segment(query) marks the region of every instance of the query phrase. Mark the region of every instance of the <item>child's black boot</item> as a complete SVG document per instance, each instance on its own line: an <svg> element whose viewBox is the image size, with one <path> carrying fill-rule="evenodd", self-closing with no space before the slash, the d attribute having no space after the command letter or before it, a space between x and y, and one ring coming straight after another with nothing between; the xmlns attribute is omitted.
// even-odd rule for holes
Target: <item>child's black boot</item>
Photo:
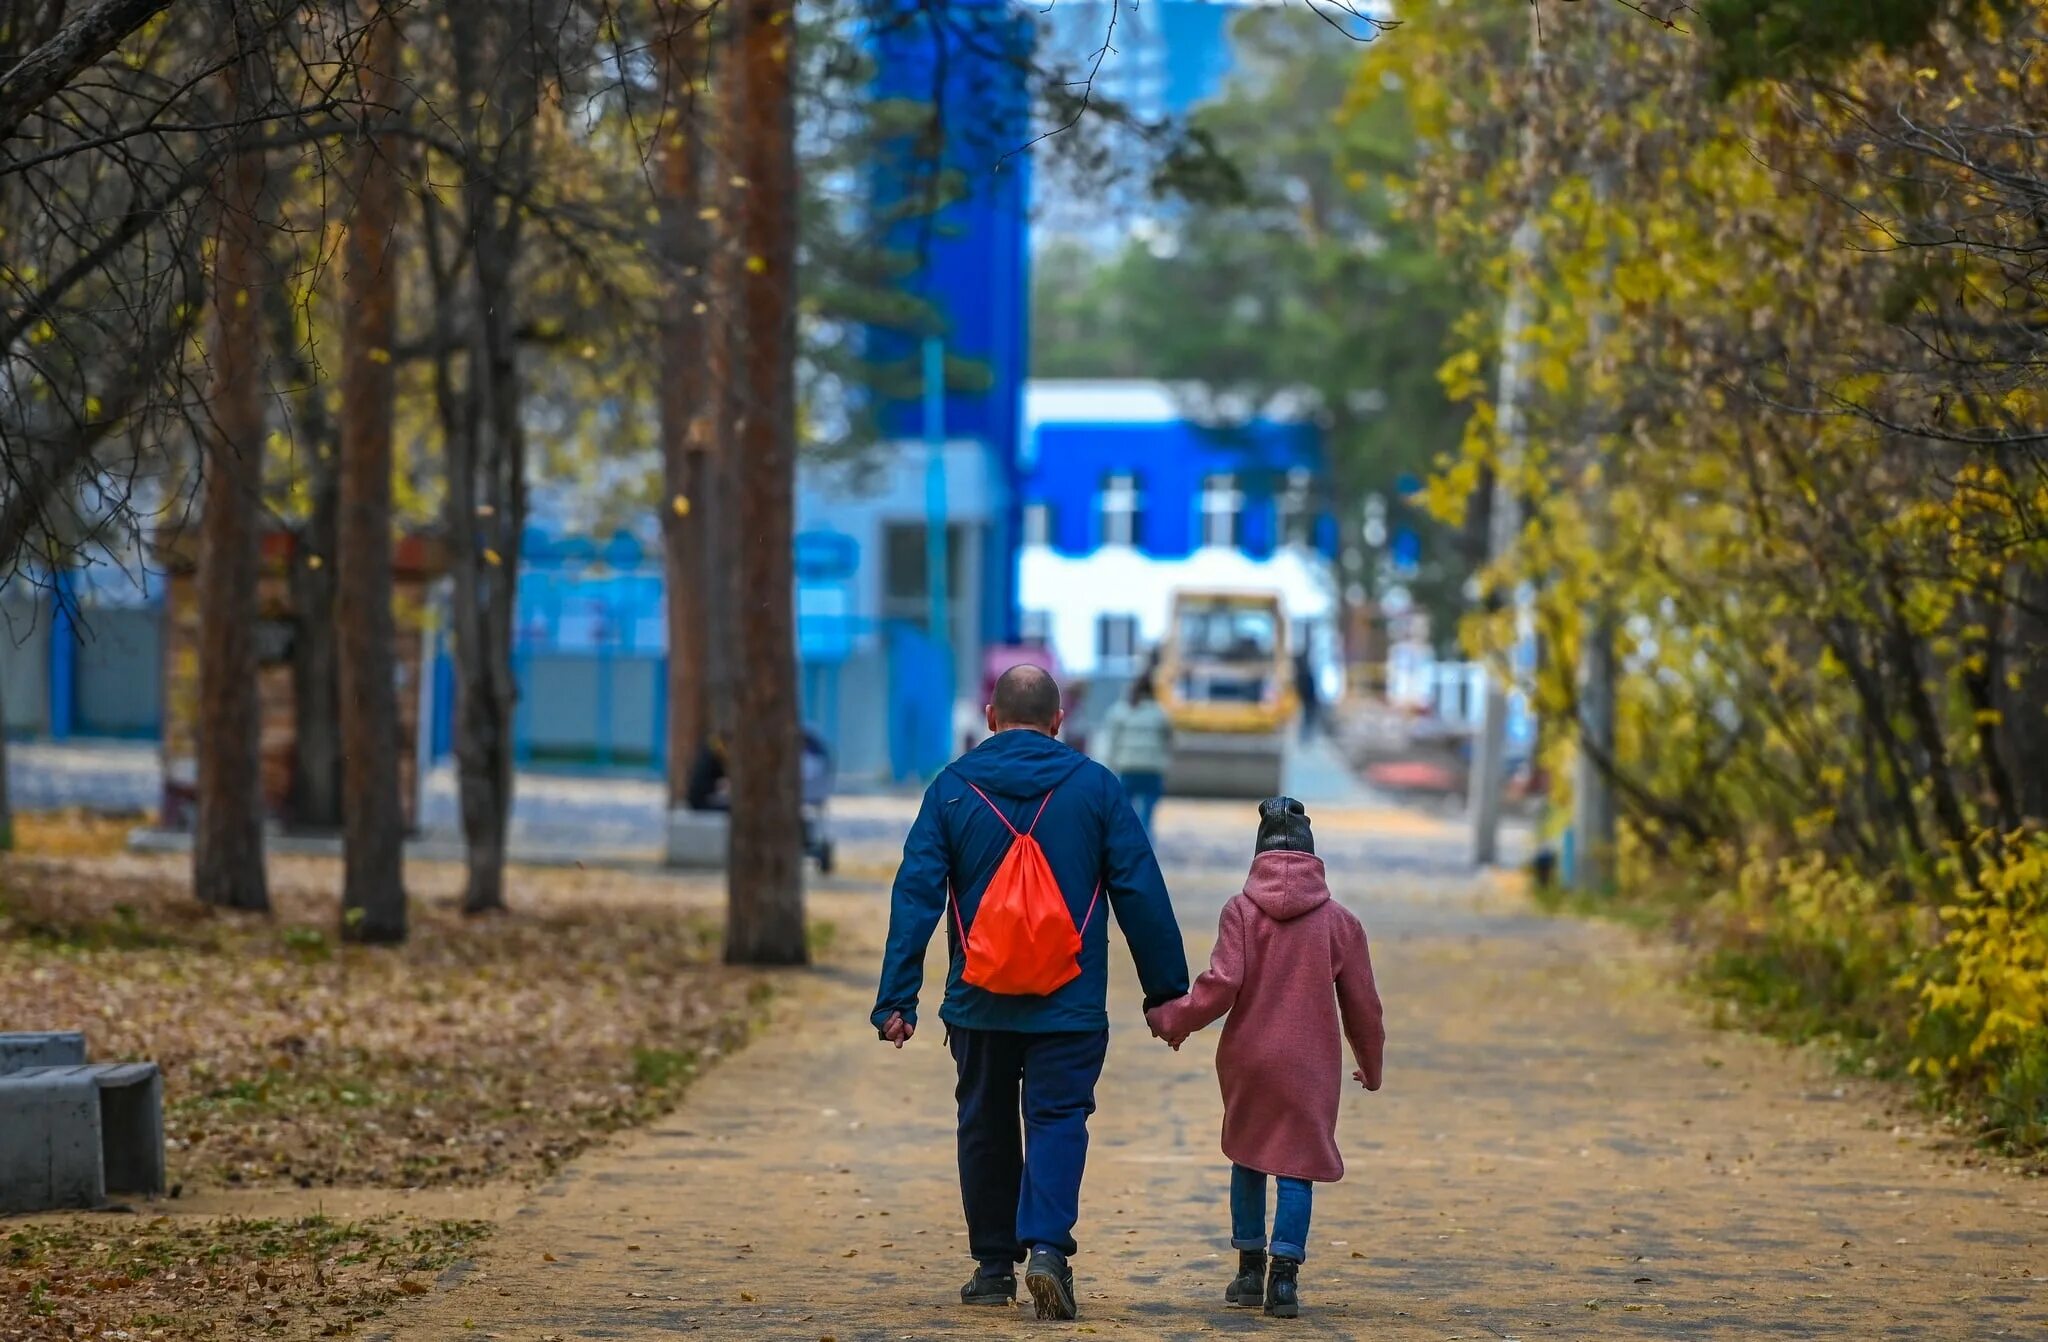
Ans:
<svg viewBox="0 0 2048 1342"><path fill-rule="evenodd" d="M1226 1303L1238 1306L1257 1307L1263 1304L1268 1258L1265 1249L1239 1250L1238 1273L1226 1289Z"/></svg>
<svg viewBox="0 0 2048 1342"><path fill-rule="evenodd" d="M1299 1303L1297 1289L1297 1277L1300 1263L1292 1259L1274 1257L1271 1262L1271 1268L1265 1294L1264 1311L1266 1315L1281 1318L1294 1318L1299 1316Z"/></svg>

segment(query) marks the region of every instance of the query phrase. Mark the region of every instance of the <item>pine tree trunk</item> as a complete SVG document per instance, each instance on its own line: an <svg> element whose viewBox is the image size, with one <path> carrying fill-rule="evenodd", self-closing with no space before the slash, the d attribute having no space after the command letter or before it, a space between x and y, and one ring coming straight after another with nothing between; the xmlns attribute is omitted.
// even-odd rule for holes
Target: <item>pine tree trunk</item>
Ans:
<svg viewBox="0 0 2048 1342"><path fill-rule="evenodd" d="M794 136L793 68L796 27L793 0L740 0L734 12L733 80L740 116L731 131L739 279L740 343L736 367L745 421L735 428L738 545L736 586L745 604L737 613L742 667L736 703L739 727L730 743L732 815L726 960L746 964L799 964L807 962L802 876L802 829L792 563L795 427L797 181Z"/></svg>
<svg viewBox="0 0 2048 1342"><path fill-rule="evenodd" d="M730 8L714 9L714 97L707 101L702 139L709 168L709 197L722 207L706 234L709 315L705 331L707 446L703 485L707 500L701 538L703 556L706 688L704 703L706 735L727 743L736 731L739 670L736 569L737 540L735 471L736 434L745 417L739 379L740 261L734 229L733 132L741 111L741 82L735 75L734 17Z"/></svg>
<svg viewBox="0 0 2048 1342"><path fill-rule="evenodd" d="M670 273L670 295L662 330L661 427L666 499L662 510L666 609L668 627L666 756L669 807L685 805L688 779L706 728L706 529L711 420L706 401L704 230L698 216L703 172L696 91L707 12L672 1L659 7L660 20L667 25L661 45L664 116L658 148L662 202L659 249Z"/></svg>
<svg viewBox="0 0 2048 1342"><path fill-rule="evenodd" d="M267 911L258 658L261 490L264 441L260 283L262 246L258 216L265 182L262 151L246 148L229 159L216 183L217 234L212 287L211 384L205 434L205 470L196 589L199 617L196 815L193 854L194 891L202 902L220 907ZM260 106L258 39L239 21L240 56L223 71L228 106L246 115ZM240 19L240 6L229 8L230 22Z"/></svg>
<svg viewBox="0 0 2048 1342"><path fill-rule="evenodd" d="M335 620L338 638L344 834L343 938L370 943L402 942L408 930L403 865L404 820L399 769L400 731L395 676L392 550L392 499L394 383L391 356L396 285L387 250L397 211L397 137L377 134L363 139L345 251L341 448ZM398 24L378 6L371 13L357 80L370 116L380 116L398 101Z"/></svg>

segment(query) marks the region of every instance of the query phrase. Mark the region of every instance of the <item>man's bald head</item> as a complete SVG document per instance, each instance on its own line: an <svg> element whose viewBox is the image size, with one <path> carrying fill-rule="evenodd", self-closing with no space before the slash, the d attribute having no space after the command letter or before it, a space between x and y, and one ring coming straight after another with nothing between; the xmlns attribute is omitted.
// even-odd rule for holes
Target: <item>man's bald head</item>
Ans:
<svg viewBox="0 0 2048 1342"><path fill-rule="evenodd" d="M1021 663L1004 672L996 681L992 701L987 707L988 724L991 731L1025 728L1056 736L1063 718L1059 688L1053 677L1042 667Z"/></svg>

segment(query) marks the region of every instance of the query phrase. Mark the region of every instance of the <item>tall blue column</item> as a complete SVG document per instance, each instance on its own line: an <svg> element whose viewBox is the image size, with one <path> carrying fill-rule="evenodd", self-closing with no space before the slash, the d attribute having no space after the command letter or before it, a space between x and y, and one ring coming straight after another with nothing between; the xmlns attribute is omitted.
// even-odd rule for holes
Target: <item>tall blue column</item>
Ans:
<svg viewBox="0 0 2048 1342"><path fill-rule="evenodd" d="M924 340L935 335L944 341L949 379L941 415L948 439L983 442L1001 496L982 558L981 639L1012 642L1018 634L1016 579L1019 526L1016 490L1028 356L1028 225L1031 62L1035 36L1031 12L1006 0L954 0L930 9L910 0L876 0L869 12L870 47L876 60L874 123L885 130L868 187L874 215L890 220L883 244L906 264L899 288L919 300L929 320L918 326L868 328L866 350L877 371L877 413L884 434L906 440L921 437L927 412L921 396Z"/></svg>
<svg viewBox="0 0 2048 1342"><path fill-rule="evenodd" d="M75 725L76 669L79 633L74 615L76 596L68 570L58 566L52 573L51 609L52 614L48 656L48 685L47 704L48 734L52 740L66 740L72 735Z"/></svg>

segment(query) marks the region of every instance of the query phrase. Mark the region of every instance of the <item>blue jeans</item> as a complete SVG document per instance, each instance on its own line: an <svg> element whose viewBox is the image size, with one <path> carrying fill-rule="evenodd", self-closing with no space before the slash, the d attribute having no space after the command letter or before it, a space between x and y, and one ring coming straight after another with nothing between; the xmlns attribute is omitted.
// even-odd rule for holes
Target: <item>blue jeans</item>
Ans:
<svg viewBox="0 0 2048 1342"><path fill-rule="evenodd" d="M1039 1033L948 1028L948 1043L956 1063L958 1115L957 1150L970 1253L987 1271L1006 1270L1032 1247L1046 1246L1068 1256L1077 1251L1073 1236L1088 1141L1087 1124L1107 1047L1108 1031Z"/></svg>
<svg viewBox="0 0 2048 1342"><path fill-rule="evenodd" d="M1149 835L1152 828L1153 813L1163 793L1163 775L1156 772L1124 772L1120 777L1130 803L1140 822Z"/></svg>
<svg viewBox="0 0 2048 1342"><path fill-rule="evenodd" d="M1303 1263L1311 1215L1312 1185L1308 1180L1276 1175L1277 1195L1271 1245L1272 1256ZM1266 1174L1233 1164L1231 1185L1232 1247L1239 1250L1266 1249Z"/></svg>

